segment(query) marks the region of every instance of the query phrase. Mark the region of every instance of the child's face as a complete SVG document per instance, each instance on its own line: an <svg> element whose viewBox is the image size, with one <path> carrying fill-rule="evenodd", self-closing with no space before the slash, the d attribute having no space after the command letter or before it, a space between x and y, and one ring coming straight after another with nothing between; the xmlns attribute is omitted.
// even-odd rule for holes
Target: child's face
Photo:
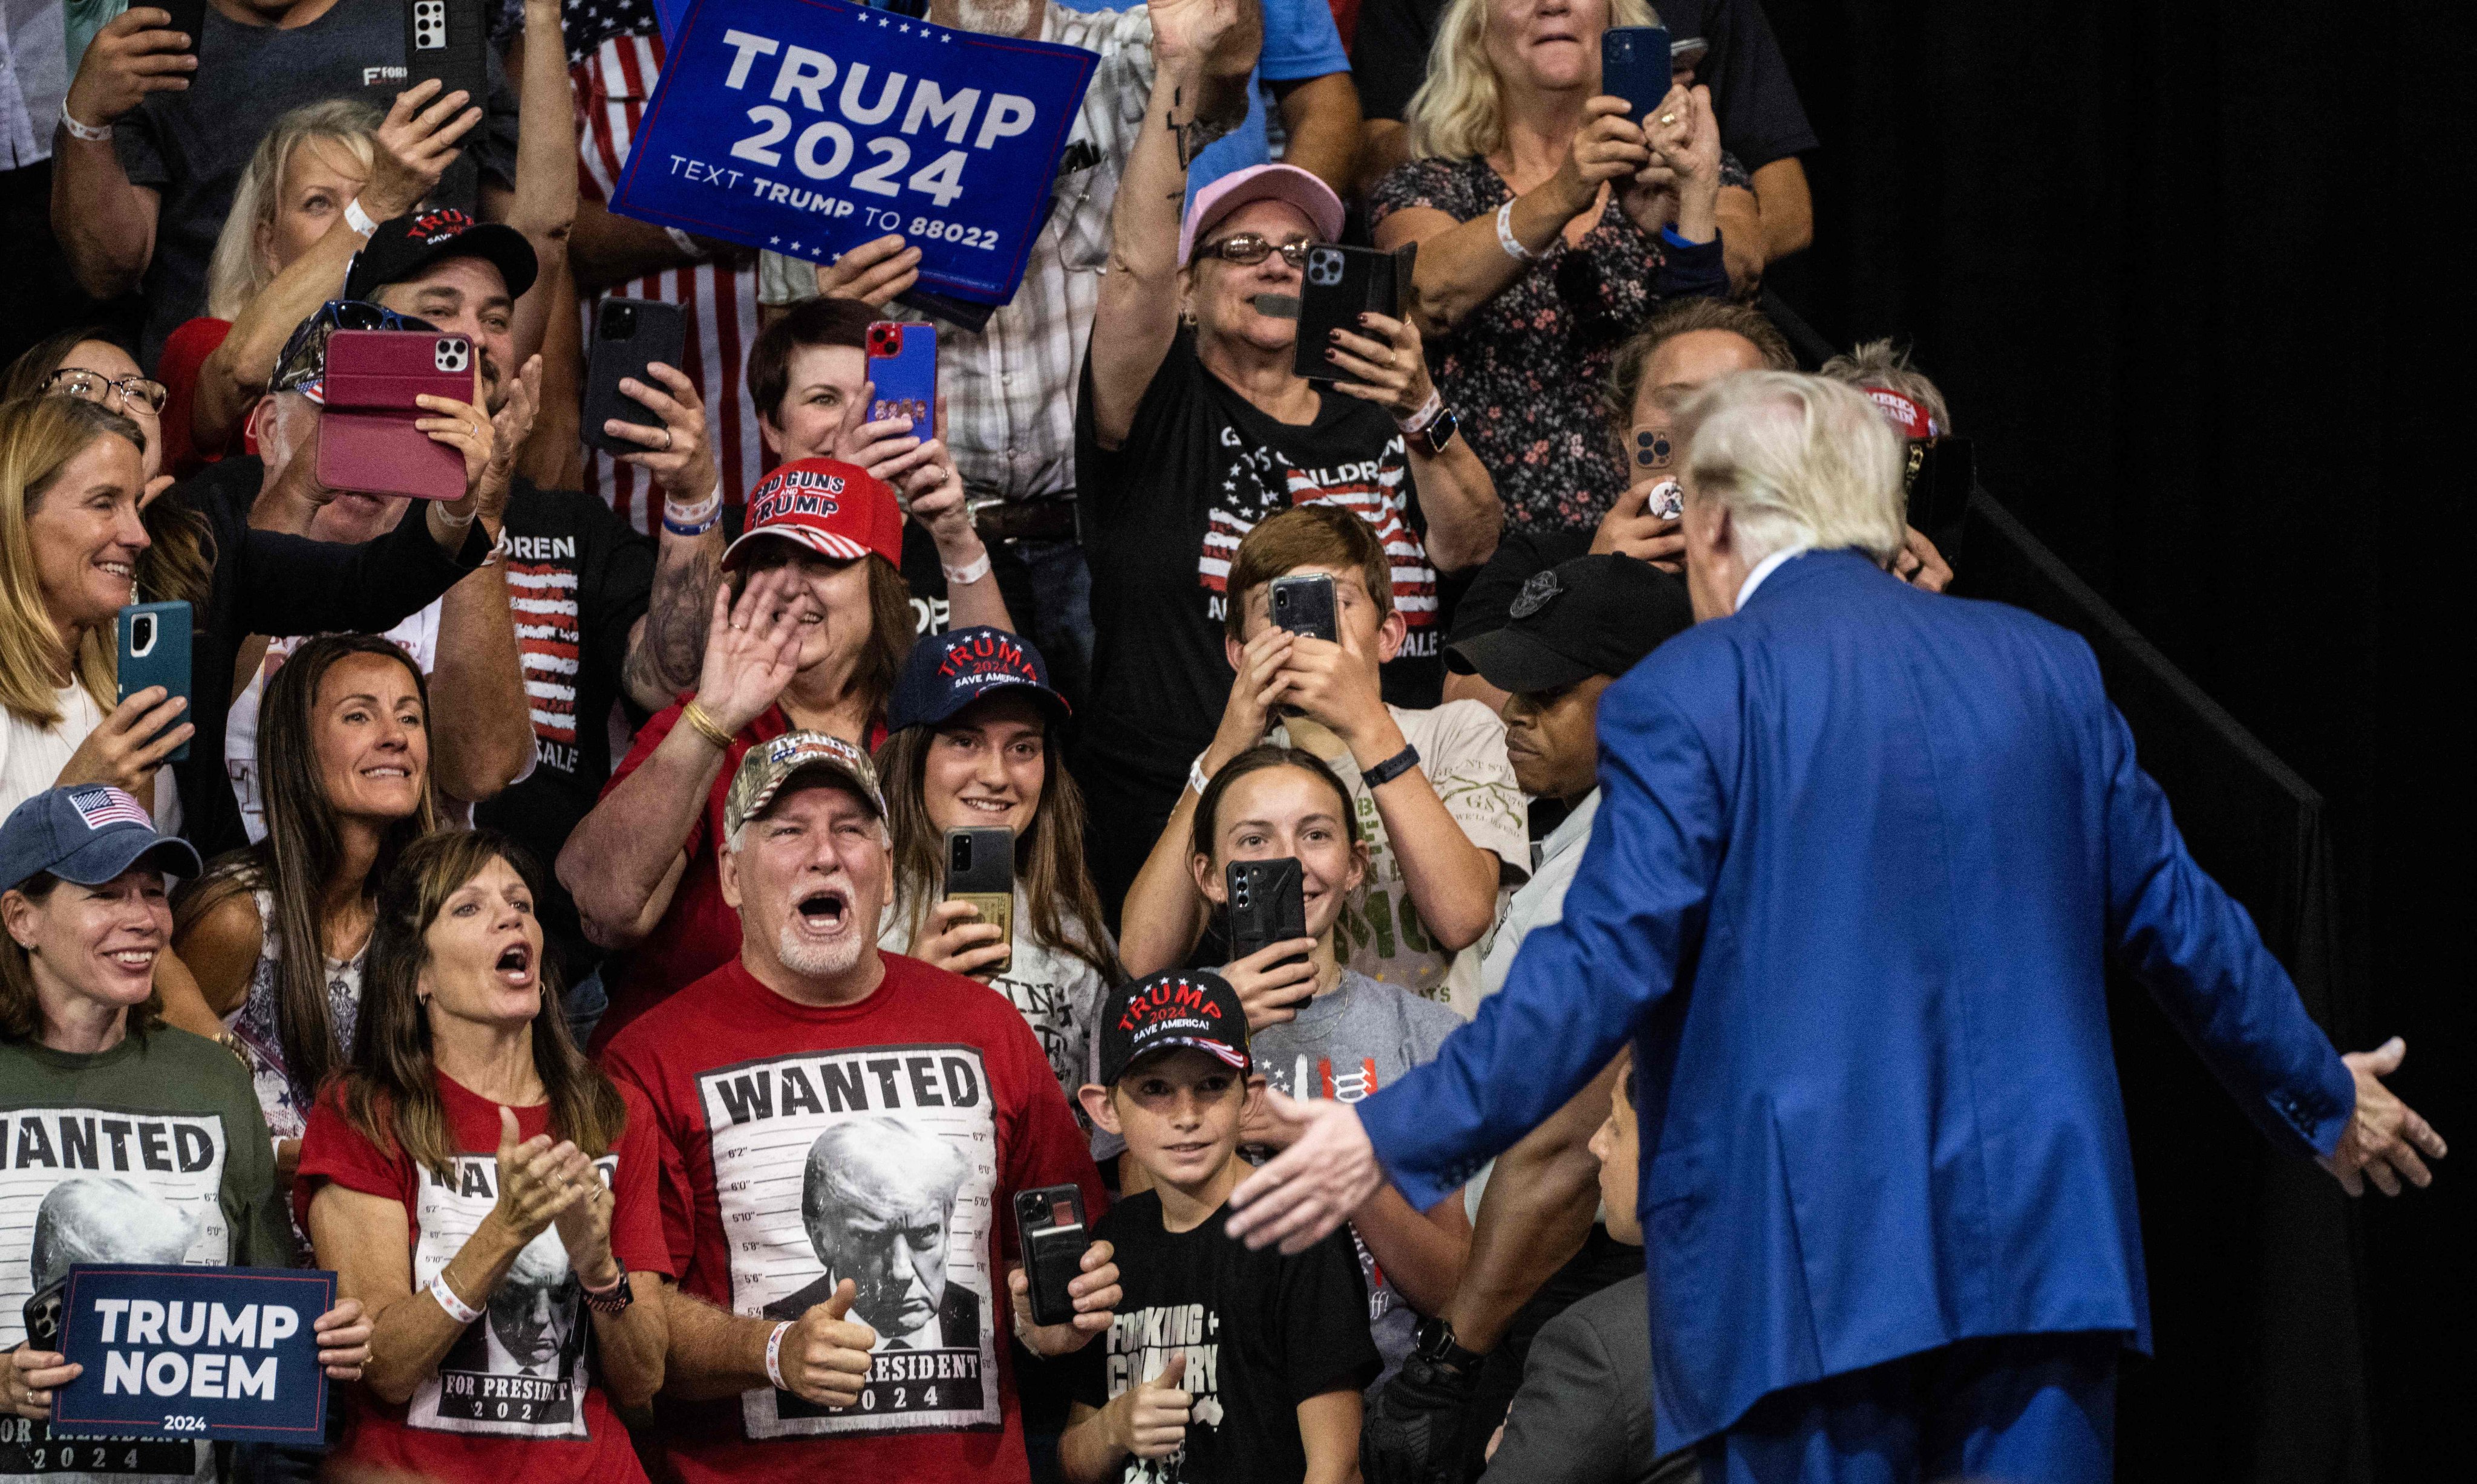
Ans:
<svg viewBox="0 0 2477 1484"><path fill-rule="evenodd" d="M1215 1057L1193 1048L1179 1048L1138 1061L1112 1089L1088 1084L1080 1093L1088 1112L1100 1126L1122 1135L1135 1159L1159 1181L1189 1189L1210 1180L1227 1165L1237 1148L1241 1121L1256 1094L1249 1078Z"/></svg>
<svg viewBox="0 0 2477 1484"><path fill-rule="evenodd" d="M1350 894L1363 882L1365 864L1364 847L1352 843L1343 811L1351 805L1327 781L1300 766L1262 767L1237 779L1222 797L1215 815L1215 855L1197 870L1199 886L1215 904L1227 901L1226 866L1230 861L1296 857L1301 863L1306 933L1319 939L1331 928Z"/></svg>

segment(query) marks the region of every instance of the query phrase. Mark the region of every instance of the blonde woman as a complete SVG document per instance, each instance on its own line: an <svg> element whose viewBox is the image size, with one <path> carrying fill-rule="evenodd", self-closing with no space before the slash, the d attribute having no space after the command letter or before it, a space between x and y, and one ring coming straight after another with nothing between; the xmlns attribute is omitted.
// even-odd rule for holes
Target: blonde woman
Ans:
<svg viewBox="0 0 2477 1484"><path fill-rule="evenodd" d="M1625 470L1612 456L1590 390L1606 381L1615 350L1664 299L1729 292L1716 218L1724 169L1708 88L1674 87L1644 119L1600 89L1600 36L1609 26L1657 23L1645 0L1453 0L1439 23L1426 82L1410 103L1411 160L1388 174L1370 194L1376 242L1387 249L1418 243L1411 314L1424 335L1436 384L1496 482L1509 529L1590 529L1627 483ZM1744 186L1744 173L1731 169L1724 183Z"/></svg>

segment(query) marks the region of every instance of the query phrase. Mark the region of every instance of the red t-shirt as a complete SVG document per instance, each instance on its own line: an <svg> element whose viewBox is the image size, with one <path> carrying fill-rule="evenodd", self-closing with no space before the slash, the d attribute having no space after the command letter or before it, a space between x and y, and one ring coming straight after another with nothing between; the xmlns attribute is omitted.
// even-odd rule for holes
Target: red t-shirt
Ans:
<svg viewBox="0 0 2477 1484"><path fill-rule="evenodd" d="M589 1321L555 1224L526 1249L490 1298L485 1318L469 1327L405 1406L388 1405L363 1387L351 1387L348 1436L336 1455L354 1464L459 1484L645 1479L627 1434L593 1376ZM309 1200L324 1181L402 1202L410 1219L413 1284L423 1286L444 1267L495 1203L499 1107L440 1075L437 1079L460 1149L453 1187L405 1158L397 1146L375 1147L347 1122L334 1087L318 1101L306 1128L292 1199L306 1229ZM635 1089L621 1085L628 1122L615 1149L595 1162L615 1193L611 1245L617 1260L632 1274L672 1274L661 1212L661 1144L652 1111ZM521 1137L530 1138L548 1127L549 1107L516 1107ZM633 1280L638 1302L656 1298L650 1278Z"/></svg>
<svg viewBox="0 0 2477 1484"><path fill-rule="evenodd" d="M1095 1221L1107 1196L1038 1043L1010 1001L990 988L903 955L882 954L886 977L865 1002L831 1009L801 1005L771 992L736 960L644 1015L605 1055L613 1076L644 1091L665 1134L664 1219L684 1291L743 1315L795 1319L851 1276L863 1287L851 1315L880 1331L875 1370L858 1405L828 1410L766 1386L719 1402L663 1405L664 1447L684 1484L729 1480L811 1484L813 1479L1026 1481L1028 1470L1007 1348L1011 1309L1003 1274L1016 1249L1011 1203L1015 1191L1074 1182Z"/></svg>
<svg viewBox="0 0 2477 1484"><path fill-rule="evenodd" d="M597 1056L633 1021L675 991L738 959L742 943L738 915L722 897L716 853L723 834L723 809L732 780L749 748L791 730L788 715L776 704L737 733L711 788L705 809L681 847L688 859L664 915L647 938L626 953L623 977L606 987L611 1002L590 1042ZM685 698L648 719L604 786L604 798L630 777L673 730L685 705ZM872 750L884 737L883 725L872 725L869 746Z"/></svg>
<svg viewBox="0 0 2477 1484"><path fill-rule="evenodd" d="M256 453L256 444L244 425L224 447L196 447L192 432L193 399L203 363L227 338L234 325L228 320L201 317L184 322L168 335L160 354L155 376L167 388L167 401L161 417L163 471L184 479L233 452Z"/></svg>

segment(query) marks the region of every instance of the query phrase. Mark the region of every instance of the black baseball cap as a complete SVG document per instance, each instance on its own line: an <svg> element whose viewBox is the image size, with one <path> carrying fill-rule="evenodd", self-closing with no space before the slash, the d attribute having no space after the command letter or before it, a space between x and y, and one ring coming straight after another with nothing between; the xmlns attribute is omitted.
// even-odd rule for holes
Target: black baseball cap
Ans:
<svg viewBox="0 0 2477 1484"><path fill-rule="evenodd" d="M196 876L201 868L198 853L186 840L157 832L146 810L129 793L108 784L59 786L25 800L0 825L0 890L13 889L40 873L84 885L97 885L113 880L144 859L170 874Z"/></svg>
<svg viewBox="0 0 2477 1484"><path fill-rule="evenodd" d="M1167 971L1113 989L1106 999L1100 1026L1098 1071L1101 1085L1114 1085L1134 1063L1157 1051L1183 1047L1201 1050L1244 1075L1252 1069L1245 1009L1235 988L1215 973Z"/></svg>
<svg viewBox="0 0 2477 1484"><path fill-rule="evenodd" d="M372 300L380 288L416 276L435 263L457 257L479 257L499 267L512 298L521 296L535 282L539 268L535 252L522 234L509 225L481 223L460 209L447 208L413 213L384 222L349 265L343 298L353 300Z"/></svg>
<svg viewBox="0 0 2477 1484"><path fill-rule="evenodd" d="M1682 581L1635 557L1610 554L1583 556L1532 576L1513 602L1506 626L1452 645L1447 651L1447 666L1457 674L1478 673L1489 684L1514 694L1559 690L1596 674L1622 676L1660 644L1693 624L1690 600Z"/></svg>
<svg viewBox="0 0 2477 1484"><path fill-rule="evenodd" d="M996 693L1016 692L1034 699L1055 723L1063 723L1070 712L1066 702L1050 686L1045 662L1031 641L991 626L971 626L914 643L893 688L888 706L888 724L891 730L940 724L972 704Z"/></svg>

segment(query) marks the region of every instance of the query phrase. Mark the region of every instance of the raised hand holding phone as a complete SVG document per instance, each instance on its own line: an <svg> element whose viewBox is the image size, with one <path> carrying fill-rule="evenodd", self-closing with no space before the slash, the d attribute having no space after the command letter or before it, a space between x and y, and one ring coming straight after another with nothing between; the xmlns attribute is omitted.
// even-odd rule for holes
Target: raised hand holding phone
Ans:
<svg viewBox="0 0 2477 1484"><path fill-rule="evenodd" d="M79 124L92 130L110 127L136 111L149 93L187 90L199 62L193 52L196 30L174 30L170 11L151 6L129 10L97 32L80 62L65 101L65 112Z"/></svg>

